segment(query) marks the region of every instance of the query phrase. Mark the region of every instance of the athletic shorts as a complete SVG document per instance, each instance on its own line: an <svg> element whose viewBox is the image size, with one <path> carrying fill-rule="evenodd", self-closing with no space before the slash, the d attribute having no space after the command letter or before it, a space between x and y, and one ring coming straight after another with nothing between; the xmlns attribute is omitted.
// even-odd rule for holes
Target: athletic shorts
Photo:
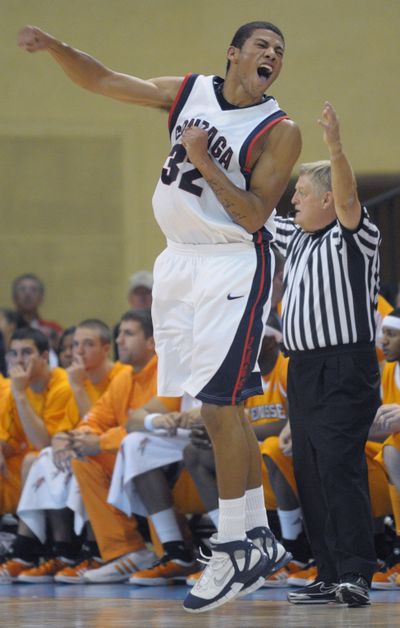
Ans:
<svg viewBox="0 0 400 628"><path fill-rule="evenodd" d="M170 243L155 262L152 312L158 364L158 395L178 397L185 392L205 403L221 405L237 405L250 396L262 394L261 378L257 362L266 319L270 309L272 279L274 260L267 241L257 243L235 243L212 245L183 245Z"/></svg>

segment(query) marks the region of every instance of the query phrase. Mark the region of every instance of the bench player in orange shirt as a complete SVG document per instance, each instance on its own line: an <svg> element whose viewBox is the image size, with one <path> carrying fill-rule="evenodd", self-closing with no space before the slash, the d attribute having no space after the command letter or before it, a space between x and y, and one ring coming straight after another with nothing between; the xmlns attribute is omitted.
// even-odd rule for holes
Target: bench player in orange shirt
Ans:
<svg viewBox="0 0 400 628"><path fill-rule="evenodd" d="M72 396L72 392L65 371L59 368L51 369L48 363L49 345L47 337L41 331L30 328L21 328L13 333L7 358L9 366L10 387L0 405L0 513L15 513L26 473L24 468L25 460L29 460L50 443L52 436L61 429L66 431L75 425L65 418L65 408ZM17 557L23 555L33 560L35 548L30 539L23 535L18 535L13 547L13 555ZM0 569L0 582L9 581L10 577L5 562Z"/></svg>
<svg viewBox="0 0 400 628"><path fill-rule="evenodd" d="M53 463L52 448L47 446L35 459L28 473L18 507L20 521L19 530L25 535L44 543L47 538L47 531L51 529L53 545L46 561L43 556L43 546L41 550L42 556L38 567L25 568L17 575L18 565L10 565L9 569L18 581L31 583L52 581L55 574L65 567L73 565L79 545L74 540L72 511L65 506L71 479L71 474L61 472ZM73 337L73 363L68 367L67 372L73 395L65 407L65 419L71 426L76 426L79 422L107 389L113 379L124 370L129 371L129 367L118 362L114 364L109 357L111 345L111 331L105 323L97 319L86 319L76 327ZM67 437L62 431L61 438Z"/></svg>
<svg viewBox="0 0 400 628"><path fill-rule="evenodd" d="M372 427L379 433L387 434L376 459L384 467L389 479L389 488L392 510L394 517L396 534L392 554L388 558L385 566L381 571L374 574L371 585L373 589L395 589L400 588L400 452L400 318L400 309L394 309L382 320L382 349L387 361L383 369L381 380L381 386L382 404L378 410Z"/></svg>

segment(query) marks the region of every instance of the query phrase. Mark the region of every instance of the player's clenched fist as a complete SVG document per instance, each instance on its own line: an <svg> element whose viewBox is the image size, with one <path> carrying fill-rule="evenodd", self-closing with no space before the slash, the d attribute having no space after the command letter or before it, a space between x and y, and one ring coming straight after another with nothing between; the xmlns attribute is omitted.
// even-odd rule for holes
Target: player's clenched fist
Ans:
<svg viewBox="0 0 400 628"><path fill-rule="evenodd" d="M19 47L31 53L42 50L46 50L50 45L53 40L53 37L36 27L32 26L25 26L18 34L17 42Z"/></svg>

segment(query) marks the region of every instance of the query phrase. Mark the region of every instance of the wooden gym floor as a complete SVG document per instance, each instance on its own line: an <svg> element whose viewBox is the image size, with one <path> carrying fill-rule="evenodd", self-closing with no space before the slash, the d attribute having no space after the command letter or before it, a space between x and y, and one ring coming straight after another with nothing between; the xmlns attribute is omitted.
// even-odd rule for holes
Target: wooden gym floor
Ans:
<svg viewBox="0 0 400 628"><path fill-rule="evenodd" d="M234 601L216 610L196 615L187 614L180 606L188 588L181 586L148 588L125 585L14 585L0 585L0 626L6 628L121 628L184 628L188 627L203 628L345 628L400 627L400 591L372 592L372 606L359 609L350 609L332 604L321 606L295 606L286 602L286 589L274 590L263 589L248 597Z"/></svg>

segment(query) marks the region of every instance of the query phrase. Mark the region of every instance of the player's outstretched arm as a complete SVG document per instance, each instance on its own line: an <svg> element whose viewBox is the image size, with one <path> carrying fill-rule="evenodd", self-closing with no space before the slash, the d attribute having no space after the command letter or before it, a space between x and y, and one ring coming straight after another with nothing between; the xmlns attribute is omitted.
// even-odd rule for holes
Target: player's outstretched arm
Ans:
<svg viewBox="0 0 400 628"><path fill-rule="evenodd" d="M328 148L330 154L332 190L336 212L340 222L347 228L352 230L357 228L360 222L361 216L361 206L358 198L355 178L350 164L343 150L341 141L339 120L333 107L329 102L325 102L321 117L318 122L323 131L323 138Z"/></svg>
<svg viewBox="0 0 400 628"><path fill-rule="evenodd" d="M62 68L69 78L78 85L86 89L121 101L168 110L171 106L182 82L182 77L164 77L145 80L111 70L93 57L62 42L51 35L34 26L27 26L18 33L18 46L29 52L47 51Z"/></svg>

